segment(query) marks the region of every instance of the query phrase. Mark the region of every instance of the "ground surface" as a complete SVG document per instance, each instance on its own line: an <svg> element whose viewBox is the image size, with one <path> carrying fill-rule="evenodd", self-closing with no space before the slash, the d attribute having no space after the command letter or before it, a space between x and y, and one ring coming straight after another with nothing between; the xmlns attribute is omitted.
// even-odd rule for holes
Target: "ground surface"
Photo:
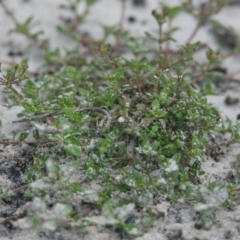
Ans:
<svg viewBox="0 0 240 240"><path fill-rule="evenodd" d="M231 212L219 211L216 218L216 223L209 232L200 228L196 219L197 215L192 211L191 206L187 203L172 204L163 199L159 199L159 203L156 207L162 215L152 228L141 237L136 238L139 240L156 239L214 240L229 239L235 240L239 239L240 233L240 206L236 206ZM30 207L26 198L22 194L18 194L16 199L9 201L0 200L0 239L16 239L20 240L27 239L57 239L61 240L72 239L132 239L121 232L102 227L93 226L78 230L72 230L60 228L53 232L44 231L40 229L26 230L16 227L21 226L21 222L15 223L9 220L12 216L22 212ZM67 39L60 38L54 28L59 22L58 18L60 14L57 7L59 3L65 1L55 0L43 0L39 1L35 0L24 1L7 0L6 3L19 21L26 19L29 15L33 15L40 24L38 27L44 29L46 35L51 38L52 47L59 46L61 47L70 44ZM30 57L29 68L33 71L37 70L41 63L38 53L22 38L16 35L8 35L8 30L14 25L0 7L0 61L4 62L13 61L18 61L23 57L10 54L10 51L16 52L20 51L22 55ZM21 174L15 170L21 167L18 162L25 159L31 149L27 146L8 146L0 145L0 188L4 188L9 187L13 189L22 185ZM146 0L146 6L137 8L131 5L129 0L124 26L135 34L141 36L146 30L150 32L157 28L150 14L151 10L158 7L158 0ZM216 179L225 179L233 171L231 164L240 153L240 149L238 144L234 144L227 148L222 148L224 155L218 157L217 161L208 156L202 168L207 172L202 181L205 182L210 182ZM92 10L89 20L89 24L86 30L97 39L102 33L95 23L101 21L104 23L115 23L120 19L119 4L120 1L114 0L101 0ZM219 109L222 116L226 116L235 120L240 112L240 103L232 105L225 105L226 96L239 97L240 84L227 82L218 90L222 93L218 96L209 96L209 102L215 104ZM24 124L14 124L11 122L18 118L17 115L22 109L15 107L8 110L4 105L4 96L1 92L0 118L3 124L3 129L1 133L1 138L11 140L15 131L29 127ZM240 35L239 15L240 11L240 5L226 7L216 18L227 25L231 25ZM179 15L177 22L181 27L181 31L176 36L180 44L186 41L188 34L194 27L194 19L186 15ZM234 57L225 63L229 75L240 70L240 57ZM214 47L215 42L207 30L200 31L196 38L204 42L210 43ZM135 21L134 23L127 20L130 17L134 17ZM240 79L240 74L235 74L235 79ZM138 217L136 212L133 217ZM78 199L72 199L77 203ZM173 3L179 1L170 1Z"/></svg>

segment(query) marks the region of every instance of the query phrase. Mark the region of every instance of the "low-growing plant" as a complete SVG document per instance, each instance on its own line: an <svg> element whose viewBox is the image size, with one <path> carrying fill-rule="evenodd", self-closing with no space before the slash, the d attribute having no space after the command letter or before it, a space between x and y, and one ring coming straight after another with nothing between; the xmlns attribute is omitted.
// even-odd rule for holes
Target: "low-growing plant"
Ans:
<svg viewBox="0 0 240 240"><path fill-rule="evenodd" d="M9 106L17 105L22 107L21 119L12 124L27 122L31 124L27 130L16 135L15 143L31 144L33 161L27 165L24 180L26 185L13 191L1 189L1 198L7 198L25 189L25 195L32 200L32 210L25 219L25 225L31 227L38 225L53 230L59 226L83 227L89 224L107 225L122 230L131 235L137 236L143 233L142 228L151 227L158 216L147 208L156 204L161 196L174 201L185 200L196 202L196 211L201 211L201 220L207 229L214 223L214 213L219 206L229 200L227 183L218 183L213 186L197 187L200 183L199 179L204 173L201 166L205 158L205 151L211 144L209 140L215 131L229 132L233 134L231 141L239 141L239 128L229 120L228 127L222 126L218 112L214 107L208 104L205 95L214 92L211 80L220 75L217 71L209 71L223 60L220 50L216 51L200 42L191 42L197 31L211 20L211 16L219 11L223 6L222 1L212 0L197 7L190 1L175 7L161 5L161 10L153 10L152 15L156 20L158 28L158 36L153 33L146 33L146 37L135 37L123 29L121 23L115 27L104 26L104 39L95 41L83 33L81 28L91 7L96 1L67 1L61 8L72 12L72 19L62 18L63 25L57 27L60 32L71 37L76 47L65 51L58 49L45 51L45 70L37 76L36 82L27 70L27 66L22 64L1 71L0 84L5 86ZM173 19L181 12L187 12L194 15L198 20L196 28L185 44L175 49L170 47L176 28L172 27ZM16 23L14 31L36 38L38 34L32 35L29 28L32 19L28 19L24 25ZM142 209L142 223L138 226L134 221L128 221L129 214L133 214L134 209ZM75 196L81 196L81 205L86 206L84 211L78 212L69 200ZM217 203L210 204L209 195L222 192L226 194ZM200 62L193 57L195 53L205 48L206 62ZM87 7L81 15L77 11L78 4L83 2ZM163 32L163 25L170 21L168 30ZM116 37L112 44L108 43L109 36ZM20 91L12 85L21 83ZM203 214L210 209L214 210L208 216ZM125 11L125 0L121 11ZM21 26L26 26L24 32ZM147 49L150 44L153 49ZM126 53L132 56L127 58Z"/></svg>

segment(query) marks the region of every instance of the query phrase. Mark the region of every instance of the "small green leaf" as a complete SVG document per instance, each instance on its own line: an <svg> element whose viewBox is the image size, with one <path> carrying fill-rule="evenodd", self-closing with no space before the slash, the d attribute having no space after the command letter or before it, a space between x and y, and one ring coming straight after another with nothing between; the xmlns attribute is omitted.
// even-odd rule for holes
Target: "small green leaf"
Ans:
<svg viewBox="0 0 240 240"><path fill-rule="evenodd" d="M183 11L185 9L181 6L176 6L174 7L167 7L168 13L169 20L170 18L171 20L177 15Z"/></svg>
<svg viewBox="0 0 240 240"><path fill-rule="evenodd" d="M86 0L87 5L90 6L96 3L98 1L96 0Z"/></svg>
<svg viewBox="0 0 240 240"><path fill-rule="evenodd" d="M111 51L112 47L111 48L111 44L107 44L103 45L100 45L98 50L99 50L100 53L102 57L104 57L108 56Z"/></svg>
<svg viewBox="0 0 240 240"><path fill-rule="evenodd" d="M161 109L158 109L154 110L150 110L151 114L156 117L161 118L165 117L167 114L167 112L165 110Z"/></svg>
<svg viewBox="0 0 240 240"><path fill-rule="evenodd" d="M61 106L63 108L67 107L71 107L73 104L74 98L74 94L71 93L73 92L67 93L66 92L62 95L58 96L58 102Z"/></svg>
<svg viewBox="0 0 240 240"><path fill-rule="evenodd" d="M14 194L12 190L11 189L7 189L1 188L0 191L0 199L3 199L1 198L6 199L10 197Z"/></svg>
<svg viewBox="0 0 240 240"><path fill-rule="evenodd" d="M211 228L215 221L216 215L216 214L215 210L210 210L212 211L202 211L200 214L200 220L205 229L207 230L211 229Z"/></svg>
<svg viewBox="0 0 240 240"><path fill-rule="evenodd" d="M142 220L142 224L146 227L150 227L153 226L154 222L155 222L156 218L155 216L144 216Z"/></svg>
<svg viewBox="0 0 240 240"><path fill-rule="evenodd" d="M155 134L157 131L158 133L159 127L155 125L155 126L152 127L152 130Z"/></svg>
<svg viewBox="0 0 240 240"><path fill-rule="evenodd" d="M105 90L104 90L98 98L98 102L99 101L103 104L108 107L111 107L113 105L117 98L116 92L115 92L111 89L107 89Z"/></svg>
<svg viewBox="0 0 240 240"><path fill-rule="evenodd" d="M33 137L37 140L39 140L39 136L40 137L38 129L34 129L36 130L33 130Z"/></svg>
<svg viewBox="0 0 240 240"><path fill-rule="evenodd" d="M158 110L160 107L159 101L156 99L152 102L152 109L154 110Z"/></svg>
<svg viewBox="0 0 240 240"><path fill-rule="evenodd" d="M106 80L112 84L115 84L123 77L124 73L124 69L118 69L113 73L102 73L102 77Z"/></svg>
<svg viewBox="0 0 240 240"><path fill-rule="evenodd" d="M22 92L27 96L25 97L35 98L37 95L37 89L36 85L31 81L29 80L25 82L25 86L22 88Z"/></svg>
<svg viewBox="0 0 240 240"><path fill-rule="evenodd" d="M52 51L46 51L45 56L44 56L47 62L52 64L53 63L58 62L60 59L61 58L60 53L60 49L56 48L58 49L56 49Z"/></svg>
<svg viewBox="0 0 240 240"><path fill-rule="evenodd" d="M129 187L134 188L140 190L143 188L143 181L142 176L138 173L132 173L132 174L128 176L125 180L125 182Z"/></svg>
<svg viewBox="0 0 240 240"><path fill-rule="evenodd" d="M33 18L33 16L31 16L23 23L18 23L15 25L15 29L11 31L14 32L18 32L24 34L25 34L29 33L29 29L30 30Z"/></svg>
<svg viewBox="0 0 240 240"><path fill-rule="evenodd" d="M176 154L171 158L177 163L179 163L181 159L181 155L182 154L178 153Z"/></svg>
<svg viewBox="0 0 240 240"><path fill-rule="evenodd" d="M78 88L78 92L83 96L89 96L90 92L87 90L83 88Z"/></svg>
<svg viewBox="0 0 240 240"><path fill-rule="evenodd" d="M69 145L65 145L64 147L66 151L70 154L74 156L79 157L81 156L81 151L79 147L79 146L72 144L67 144Z"/></svg>
<svg viewBox="0 0 240 240"><path fill-rule="evenodd" d="M176 149L179 148L183 147L184 145L184 141L176 140L173 144Z"/></svg>
<svg viewBox="0 0 240 240"><path fill-rule="evenodd" d="M34 110L34 108L32 104L27 102L22 102L22 107L23 105L24 109L30 112L33 112Z"/></svg>
<svg viewBox="0 0 240 240"><path fill-rule="evenodd" d="M136 225L134 224L124 224L123 227L124 231L128 234L134 236L142 236L143 234L142 230Z"/></svg>
<svg viewBox="0 0 240 240"><path fill-rule="evenodd" d="M145 35L150 39L156 41L157 41L159 40L150 33L149 32L145 32Z"/></svg>
<svg viewBox="0 0 240 240"><path fill-rule="evenodd" d="M70 120L75 121L81 121L82 118L80 114L77 113L74 109L70 108L63 108L64 113L65 113Z"/></svg>
<svg viewBox="0 0 240 240"><path fill-rule="evenodd" d="M20 138L18 138L20 142L21 142L27 138L29 134L25 132L22 132L19 137Z"/></svg>
<svg viewBox="0 0 240 240"><path fill-rule="evenodd" d="M69 67L66 67L66 72L68 77L71 78L75 78L75 77L77 74L77 69L71 66L67 66Z"/></svg>

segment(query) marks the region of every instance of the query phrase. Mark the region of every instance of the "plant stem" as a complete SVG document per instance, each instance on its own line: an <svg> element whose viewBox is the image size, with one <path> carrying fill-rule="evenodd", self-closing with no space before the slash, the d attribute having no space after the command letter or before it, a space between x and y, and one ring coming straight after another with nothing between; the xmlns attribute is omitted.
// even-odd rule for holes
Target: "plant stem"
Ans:
<svg viewBox="0 0 240 240"><path fill-rule="evenodd" d="M124 19L125 19L126 5L126 0L121 0L121 14L119 24L119 32L117 36L116 49L119 54L120 54L121 50L121 33L123 29Z"/></svg>
<svg viewBox="0 0 240 240"><path fill-rule="evenodd" d="M22 100L24 100L24 98L11 84L11 91L12 89L14 93Z"/></svg>
<svg viewBox="0 0 240 240"><path fill-rule="evenodd" d="M20 187L13 190L12 191L13 193L17 193L23 190L26 190L28 187L28 185L24 185Z"/></svg>
<svg viewBox="0 0 240 240"><path fill-rule="evenodd" d="M18 24L18 22L14 15L13 14L6 6L3 2L4 1L0 1L0 3L4 11L11 19L15 24Z"/></svg>
<svg viewBox="0 0 240 240"><path fill-rule="evenodd" d="M188 43L189 45L197 33L201 26L202 25L198 23L195 28L191 35L189 37L185 44L187 45Z"/></svg>
<svg viewBox="0 0 240 240"><path fill-rule="evenodd" d="M162 24L159 24L159 41L158 39L159 43L159 58L161 56L162 50Z"/></svg>

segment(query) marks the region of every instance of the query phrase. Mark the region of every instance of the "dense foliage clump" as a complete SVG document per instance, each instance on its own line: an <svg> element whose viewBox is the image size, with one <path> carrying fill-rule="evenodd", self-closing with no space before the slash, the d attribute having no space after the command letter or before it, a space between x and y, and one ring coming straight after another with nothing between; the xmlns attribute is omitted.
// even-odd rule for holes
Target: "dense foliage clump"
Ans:
<svg viewBox="0 0 240 240"><path fill-rule="evenodd" d="M104 38L98 41L91 39L81 31L79 26L83 23L91 6L96 1L74 1L60 7L72 12L71 20L63 18L63 25L58 27L60 33L67 35L76 43L76 47L65 51L61 49L50 50L46 46L46 42L39 38L40 33L36 34L31 33L32 17L22 24L18 23L13 31L24 34L35 41L45 54L45 65L35 78L28 72L26 63L8 69L6 74L1 70L2 75L0 83L5 86L9 106L17 105L22 106L23 110L18 124L30 123L27 130L18 134L14 140L31 145L33 161L27 166L25 178L25 194L32 199L33 211L26 219L30 226L42 224L46 228L55 229L61 220L61 225L84 226L91 223L117 226L132 235L141 235L142 231L136 224L125 222L126 216L136 208L143 210L142 226L151 227L156 219L155 213L146 209L153 205L163 196L176 201L183 199L205 201L201 191L195 185L199 184L199 177L204 174L201 165L205 158L205 150L210 146L209 137L217 130L226 131L239 130L229 123L230 128L226 129L220 127L220 120L217 110L207 103L205 95L214 92L210 81L220 74L210 69L220 62L221 53L205 46L198 42L192 43L193 38L199 28L210 22L212 16L222 8L222 1L210 1L203 6L195 6L190 2L174 7L161 6L161 11L154 10L152 14L159 28L159 36L149 33L143 38L134 37L119 26L104 26ZM186 44L173 49L170 44L176 29L169 24L169 29L165 32L161 29L165 22L172 22L179 12L194 13L199 22ZM90 206L89 217L77 213L68 201L71 196L81 196ZM205 48L206 62L200 63L194 58L194 54ZM82 15L77 12L78 2L84 2L87 8ZM14 193L3 189L1 197L5 198ZM109 35L116 39L112 44L108 43ZM215 214L215 206L210 206L214 211L210 218ZM219 204L227 203L226 197ZM225 189L227 194L226 186L221 184L221 189ZM20 89L14 86L21 83ZM124 11L125 1L122 1ZM209 191L215 191L214 186Z"/></svg>

